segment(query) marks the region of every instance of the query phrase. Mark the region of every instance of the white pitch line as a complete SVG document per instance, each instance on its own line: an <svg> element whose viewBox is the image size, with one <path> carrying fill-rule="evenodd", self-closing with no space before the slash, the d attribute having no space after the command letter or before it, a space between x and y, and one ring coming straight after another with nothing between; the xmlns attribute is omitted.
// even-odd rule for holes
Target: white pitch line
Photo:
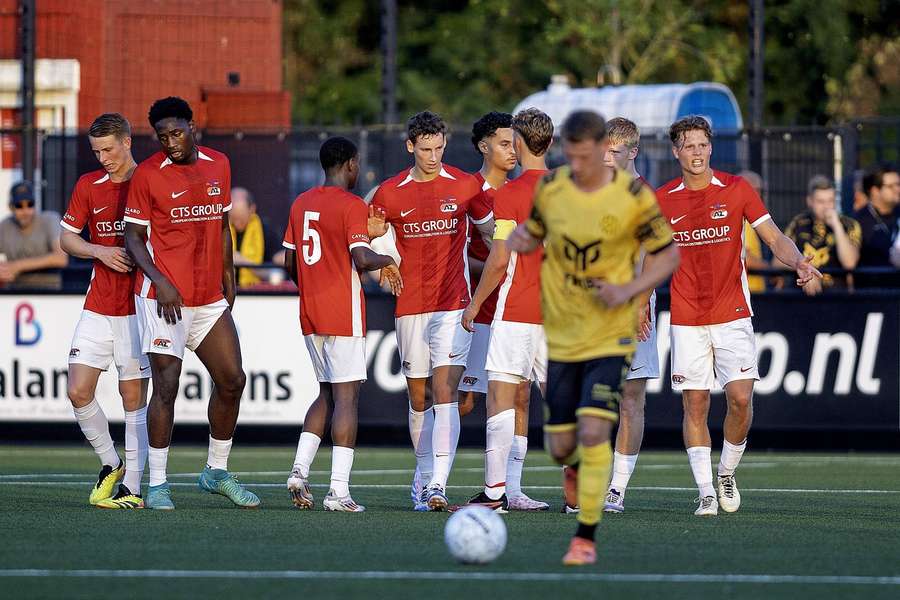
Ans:
<svg viewBox="0 0 900 600"><path fill-rule="evenodd" d="M840 489L750 488L741 488L740 492L763 493L789 493L804 494L811 493L851 495L856 494L891 495L900 494L900 490L866 489ZM79 481L0 481L0 486L8 485L35 486L78 486L92 484L95 480L83 480ZM629 490L654 491L673 491L684 492L691 491L696 492L697 487L655 486L629 486ZM352 484L353 489L398 489L409 490L409 484ZM241 482L248 488L285 488L285 483L255 482ZM527 485L528 489L547 491L561 490L561 486L555 485ZM198 484L193 482L168 482L171 487L194 487ZM478 484L471 485L449 485L446 489L470 490L476 488ZM310 487L321 488L328 488L330 484L322 484L312 483Z"/></svg>
<svg viewBox="0 0 900 600"><path fill-rule="evenodd" d="M0 577L19 578L65 577L70 578L115 578L248 579L307 579L326 580L330 579L405 580L431 580L565 582L681 583L805 584L832 585L861 585L900 586L900 576L797 575L746 574L584 573L571 573L535 572L531 573L469 570L436 572L432 571L307 571L285 570L281 571L183 570L101 570L5 569L0 571Z"/></svg>

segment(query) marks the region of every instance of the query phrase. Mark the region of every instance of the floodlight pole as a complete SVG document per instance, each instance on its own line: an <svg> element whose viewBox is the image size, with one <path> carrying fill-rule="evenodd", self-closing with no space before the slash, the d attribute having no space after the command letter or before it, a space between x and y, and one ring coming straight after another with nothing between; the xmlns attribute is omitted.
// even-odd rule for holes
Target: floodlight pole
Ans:
<svg viewBox="0 0 900 600"><path fill-rule="evenodd" d="M759 172L762 166L762 153L760 133L763 124L764 98L764 0L749 0L749 57L748 90L751 144L750 145L750 168Z"/></svg>
<svg viewBox="0 0 900 600"><path fill-rule="evenodd" d="M397 0L382 0L381 23L382 79L382 119L384 123L389 125L397 122L396 82L397 76L396 58L397 54Z"/></svg>
<svg viewBox="0 0 900 600"><path fill-rule="evenodd" d="M36 141L34 120L35 100L35 24L36 0L20 0L19 5L21 37L21 72L22 76L21 89L22 104L21 111L22 135L21 155L22 175L22 180L33 181L34 176L36 149Z"/></svg>

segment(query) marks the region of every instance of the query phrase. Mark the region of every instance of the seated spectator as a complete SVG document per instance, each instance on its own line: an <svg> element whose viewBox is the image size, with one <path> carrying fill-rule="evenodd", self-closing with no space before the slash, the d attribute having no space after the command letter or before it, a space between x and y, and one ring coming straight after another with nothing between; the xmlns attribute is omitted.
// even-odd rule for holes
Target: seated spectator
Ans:
<svg viewBox="0 0 900 600"><path fill-rule="evenodd" d="M0 285L8 289L60 289L62 281L59 270L68 264L68 257L62 250L59 243L60 227L60 216L53 212L37 212L32 183L20 182L13 186L10 195L10 208L12 214L0 223Z"/></svg>
<svg viewBox="0 0 900 600"><path fill-rule="evenodd" d="M230 226L234 248L234 262L237 267L262 264L266 259L266 240L267 234L263 223L256 211L256 206L252 194L244 188L236 187L231 190L231 196L232 208L230 212ZM246 268L238 268L238 287L247 287L259 283L261 279L257 270Z"/></svg>
<svg viewBox="0 0 900 600"><path fill-rule="evenodd" d="M745 218L744 223L744 230L745 268L749 270L758 269L768 269L771 265L764 259L761 241L750 223ZM753 171L745 170L738 175L746 180L761 198L763 198L763 184L761 176ZM748 288L751 293L760 293L766 290L765 276L759 275L748 275Z"/></svg>
<svg viewBox="0 0 900 600"><path fill-rule="evenodd" d="M862 235L860 225L856 220L838 213L836 209L836 190L833 183L826 176L816 175L810 180L806 199L807 209L793 218L784 233L793 241L804 255L811 258L811 264L817 268L841 268L849 270L854 269L859 261ZM812 282L803 290L809 294L819 293L822 288L834 287L847 288L852 281L848 275L836 276L826 273L821 281ZM775 266L785 266L774 258Z"/></svg>
<svg viewBox="0 0 900 600"><path fill-rule="evenodd" d="M862 244L858 267L893 267L890 257L891 249L897 239L900 228L900 175L895 167L882 166L874 169L866 174L863 179L863 189L868 199L868 204L854 214L862 229ZM872 275L856 274L855 279L858 287L900 287L900 273L880 275Z"/></svg>

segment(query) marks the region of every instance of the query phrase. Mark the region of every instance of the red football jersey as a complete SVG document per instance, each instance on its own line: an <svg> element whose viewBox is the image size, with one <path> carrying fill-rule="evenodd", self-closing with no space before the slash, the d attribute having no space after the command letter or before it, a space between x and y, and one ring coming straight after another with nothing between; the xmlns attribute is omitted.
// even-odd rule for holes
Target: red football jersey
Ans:
<svg viewBox="0 0 900 600"><path fill-rule="evenodd" d="M487 260L490 250L476 227L470 227L468 255L482 262ZM491 325L496 308L499 291L499 285L484 301L474 321L481 324ZM496 190L488 183L478 171L473 174L481 186L479 202L493 209ZM477 279L471 282L473 291L478 283Z"/></svg>
<svg viewBox="0 0 900 600"><path fill-rule="evenodd" d="M282 246L296 251L296 265L299 283L301 329L304 335L343 336L361 337L366 335L365 301L358 273L352 260L351 250L356 247L370 247L367 224L368 208L361 198L339 187L319 186L300 194L293 203Z"/></svg>
<svg viewBox="0 0 900 600"><path fill-rule="evenodd" d="M535 251L529 254L522 255L515 252L511 253L505 276L498 287L499 295L494 318L498 320L538 324L542 323L540 291L540 272L543 259L543 246L539 245ZM495 238L506 238L516 226L526 221L532 213L534 191L537 184L548 171L537 169L529 169L497 191L494 198L494 215L496 226Z"/></svg>
<svg viewBox="0 0 900 600"><path fill-rule="evenodd" d="M156 266L180 293L186 307L201 306L223 299L223 255L222 224L223 214L231 209L231 178L229 161L224 154L198 145L199 157L193 165L173 164L163 152L158 152L140 164L132 177L127 203L125 221L147 226L147 247ZM156 299L155 285L142 272L138 272L135 283L135 294Z"/></svg>
<svg viewBox="0 0 900 600"><path fill-rule="evenodd" d="M124 247L124 216L130 181L116 183L111 181L109 174L104 170L97 170L84 175L77 181L67 209L61 221L61 226L78 235L86 225L89 229L89 241L93 244L111 247ZM99 260L94 260L90 283L85 300L84 309L107 316L124 316L134 314L134 288L135 272L120 273L110 268Z"/></svg>
<svg viewBox="0 0 900 600"><path fill-rule="evenodd" d="M711 183L703 190L689 190L680 177L670 182L657 191L658 202L661 210L668 219L681 255L681 263L671 279L671 323L677 325L708 325L728 322L752 316L746 270L744 266L743 222L745 218L755 227L771 217L759 196L743 178L715 170Z"/></svg>
<svg viewBox="0 0 900 600"><path fill-rule="evenodd" d="M464 309L470 301L467 243L470 219L476 224L484 223L492 217L491 209L480 197L480 185L475 177L459 169L444 164L437 178L427 182L418 182L413 179L411 170L402 172L382 183L373 197L372 204L385 212L387 221L394 229L397 249L401 258L400 268L404 284L403 293L397 299L395 316Z"/></svg>

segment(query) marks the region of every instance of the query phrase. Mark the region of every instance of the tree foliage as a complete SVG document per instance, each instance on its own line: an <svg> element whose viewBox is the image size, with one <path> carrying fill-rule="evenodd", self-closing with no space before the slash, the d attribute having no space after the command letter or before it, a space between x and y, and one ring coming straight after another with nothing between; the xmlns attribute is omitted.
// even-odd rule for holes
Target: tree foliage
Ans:
<svg viewBox="0 0 900 600"><path fill-rule="evenodd" d="M491 109L511 109L523 96L546 87L553 74L566 74L574 85L716 81L730 86L746 110L749 36L747 2L723 0L545 0L536 3L513 0L441 0L426 3L398 0L397 102L402 115L429 107L453 121L468 121ZM794 0L766 2L765 85L765 122L775 124L815 123L858 115L898 112L897 62L900 45L900 3L884 0ZM380 2L373 0L284 0L285 81L294 98L294 120L300 123L348 124L381 122Z"/></svg>

